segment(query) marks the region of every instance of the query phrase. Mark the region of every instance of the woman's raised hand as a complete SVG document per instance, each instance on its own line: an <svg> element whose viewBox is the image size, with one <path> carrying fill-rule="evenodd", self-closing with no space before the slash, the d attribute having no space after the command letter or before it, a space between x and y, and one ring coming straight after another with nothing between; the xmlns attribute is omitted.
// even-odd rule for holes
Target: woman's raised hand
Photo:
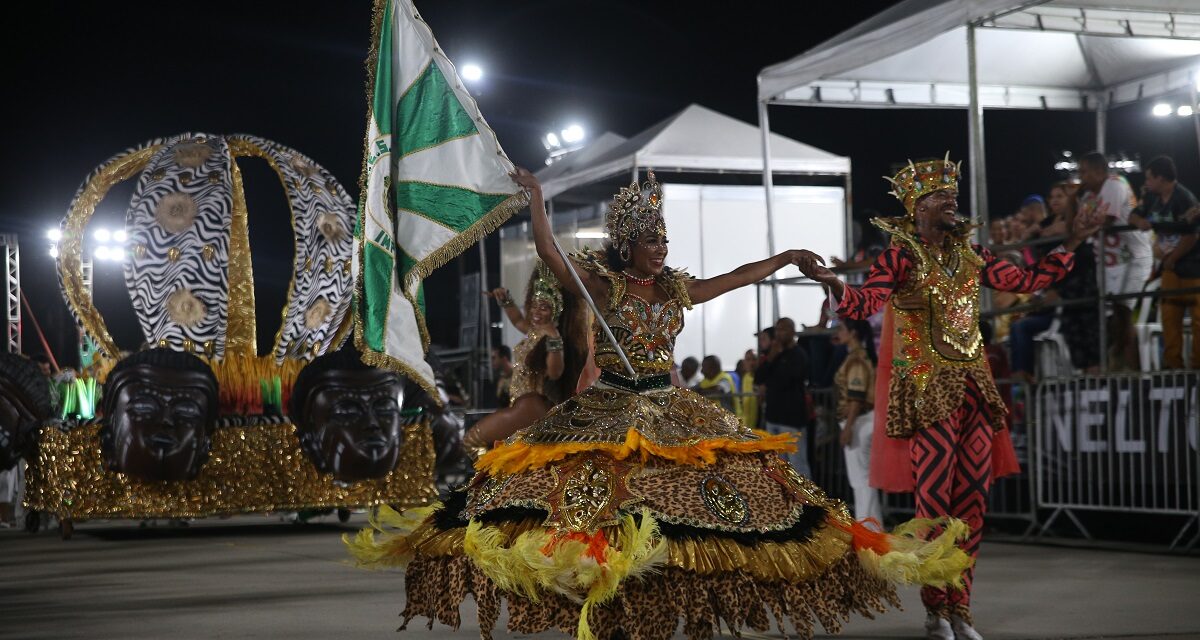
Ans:
<svg viewBox="0 0 1200 640"><path fill-rule="evenodd" d="M513 181L522 187L531 191L540 191L540 184L535 175L528 170L521 167L516 167L514 172L509 174Z"/></svg>

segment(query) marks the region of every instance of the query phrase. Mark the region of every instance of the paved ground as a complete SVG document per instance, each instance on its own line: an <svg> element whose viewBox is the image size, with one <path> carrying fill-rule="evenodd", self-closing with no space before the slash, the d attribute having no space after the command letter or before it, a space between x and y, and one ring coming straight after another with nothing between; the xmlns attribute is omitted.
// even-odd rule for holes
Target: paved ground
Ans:
<svg viewBox="0 0 1200 640"><path fill-rule="evenodd" d="M184 529L160 527L139 530L135 523L89 523L78 526L73 540L63 542L53 531L32 536L16 530L0 530L0 637L34 640L145 638L184 640L207 638L326 638L337 637L430 640L445 638L476 640L478 628L472 624L456 632L440 627L431 632L418 625L403 635L393 634L402 602L402 577L398 573L362 571L347 565L338 535L354 529L361 517L342 527L335 522L297 526L262 517L246 517L223 521L203 521ZM976 585L978 627L992 640L1027 638L1200 638L1200 558L991 543L986 545ZM908 609L873 620L854 620L842 635L846 638L920 638L922 615L915 590L902 593ZM464 604L464 619L473 621L473 603Z"/></svg>

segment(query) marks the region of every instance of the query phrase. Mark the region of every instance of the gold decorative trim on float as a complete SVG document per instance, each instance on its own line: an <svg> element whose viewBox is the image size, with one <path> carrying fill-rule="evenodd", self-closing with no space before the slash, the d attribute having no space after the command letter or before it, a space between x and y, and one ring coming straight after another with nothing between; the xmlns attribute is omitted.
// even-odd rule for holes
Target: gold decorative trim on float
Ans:
<svg viewBox="0 0 1200 640"><path fill-rule="evenodd" d="M83 281L82 259L84 231L97 206L115 184L129 179L142 170L155 154L162 148L163 144L154 144L119 154L107 161L86 180L73 200L63 225L58 264L62 289L69 305L85 330L96 342L101 352L110 358L115 358L119 351L91 297Z"/></svg>
<svg viewBox="0 0 1200 640"><path fill-rule="evenodd" d="M248 230L248 213L241 171L237 164L233 141L229 141L230 151L229 163L232 180L232 209L228 256L228 266L229 300L238 302L229 306L226 330L226 354L243 354L251 356L257 355L255 297L252 261Z"/></svg>
<svg viewBox="0 0 1200 640"><path fill-rule="evenodd" d="M42 430L37 459L30 463L27 474L26 506L64 519L123 518L187 518L246 513L298 510L308 508L365 507L388 504L403 508L429 504L437 497L432 478L435 456L431 432L426 420L405 426L405 443L395 470L383 478L344 485L335 482L331 476L319 474L301 450L292 423L220 428L214 433L210 458L195 480L175 482L139 482L106 468L100 446L100 424L87 425L66 432L51 427Z"/></svg>

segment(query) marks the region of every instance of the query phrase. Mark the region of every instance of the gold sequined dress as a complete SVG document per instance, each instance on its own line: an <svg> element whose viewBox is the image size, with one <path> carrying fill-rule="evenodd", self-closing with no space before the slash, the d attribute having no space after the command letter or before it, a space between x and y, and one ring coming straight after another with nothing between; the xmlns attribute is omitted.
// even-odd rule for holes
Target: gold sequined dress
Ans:
<svg viewBox="0 0 1200 640"><path fill-rule="evenodd" d="M530 354L545 337L543 333L537 329L533 329L513 348L513 367L512 376L509 388L510 400L510 406L516 402L521 396L531 393L535 393L545 395L545 374L527 365L527 360Z"/></svg>
<svg viewBox="0 0 1200 640"><path fill-rule="evenodd" d="M681 620L689 638L710 638L720 625L764 631L787 620L803 638L812 635L814 619L834 633L852 611L869 616L897 600L883 557L900 547L943 560L938 576L920 562L909 563L910 577L921 574L923 583L954 581L967 559L942 537L939 549L921 541L869 533L851 519L844 505L795 472L777 453L792 448L791 436L772 436L744 427L737 417L696 393L669 385L673 345L690 302L685 275L674 271L658 279L670 297L666 303L651 303L627 291L624 275L607 269L600 255L576 256L577 265L606 279L611 293L601 312L639 375L630 380L605 336L596 336L595 361L602 371L601 379L479 459L474 480L433 508L385 514L348 543L362 565L406 566L404 623L420 615L458 627L460 603L471 593L478 603L481 637L491 638L502 599L508 602L508 630L528 634L556 628L585 640L610 638L619 631L636 640L668 640Z"/></svg>

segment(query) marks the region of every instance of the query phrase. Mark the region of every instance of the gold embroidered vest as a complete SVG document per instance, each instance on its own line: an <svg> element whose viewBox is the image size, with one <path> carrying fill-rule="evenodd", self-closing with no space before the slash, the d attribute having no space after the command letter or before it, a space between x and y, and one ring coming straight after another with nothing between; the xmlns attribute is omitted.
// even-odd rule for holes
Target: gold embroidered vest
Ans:
<svg viewBox="0 0 1200 640"><path fill-rule="evenodd" d="M909 438L916 430L950 417L963 403L967 377L973 379L987 404L994 428L1001 428L1007 410L995 386L986 357L979 327L981 271L984 264L965 237L956 239L943 255L938 256L910 230L887 224L876 224L893 235L893 241L907 249L912 259L912 269L893 292L891 300L894 328L891 377L889 381L888 416L888 436Z"/></svg>

